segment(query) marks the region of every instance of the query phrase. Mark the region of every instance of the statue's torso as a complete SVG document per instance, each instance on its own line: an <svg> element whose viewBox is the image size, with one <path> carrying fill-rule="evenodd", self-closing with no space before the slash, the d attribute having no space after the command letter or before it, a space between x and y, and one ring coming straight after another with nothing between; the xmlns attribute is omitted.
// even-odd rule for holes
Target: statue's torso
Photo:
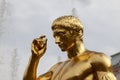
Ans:
<svg viewBox="0 0 120 80"><path fill-rule="evenodd" d="M40 80L116 80L113 74L112 75L111 67L111 63L109 59L106 55L99 53L91 52L87 52L89 53L85 53L85 54L74 57L74 58L64 62L59 63L55 65L51 68L47 74L45 74L39 78L37 79Z"/></svg>
<svg viewBox="0 0 120 80"><path fill-rule="evenodd" d="M89 55L85 55L87 56L82 56L82 57L78 59L78 58L70 60L67 61L60 64L55 70L56 71L53 71L52 79L50 80L92 80L93 79L92 68L92 67L89 61Z"/></svg>

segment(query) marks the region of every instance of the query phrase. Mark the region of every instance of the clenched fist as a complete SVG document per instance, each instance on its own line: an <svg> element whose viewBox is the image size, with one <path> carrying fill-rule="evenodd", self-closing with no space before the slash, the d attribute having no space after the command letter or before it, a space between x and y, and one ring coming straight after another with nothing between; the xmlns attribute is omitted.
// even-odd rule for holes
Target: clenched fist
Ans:
<svg viewBox="0 0 120 80"><path fill-rule="evenodd" d="M40 36L39 38L34 39L31 46L32 54L40 58L40 56L41 58L44 53L45 53L47 46L47 38L45 36L44 34L44 36Z"/></svg>

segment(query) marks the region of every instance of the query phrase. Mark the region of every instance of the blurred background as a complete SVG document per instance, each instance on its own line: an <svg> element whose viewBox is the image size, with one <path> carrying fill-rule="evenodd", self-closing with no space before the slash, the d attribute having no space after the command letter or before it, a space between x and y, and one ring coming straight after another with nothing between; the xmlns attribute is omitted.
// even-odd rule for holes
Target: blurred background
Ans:
<svg viewBox="0 0 120 80"><path fill-rule="evenodd" d="M60 61L63 61L67 59L66 53L61 52L61 51L55 43L54 40L51 28L52 21L58 17L60 16L67 15L74 15L78 17L82 22L84 27L84 42L85 46L87 49L105 53L105 54L109 56L110 59L118 54L120 50L120 43L119 45L120 37L120 32L119 34L120 26L120 0L68 0L0 0L0 80L22 80L24 71L26 67L29 60L29 58L31 54L31 43L33 39L38 37L41 35L45 35L48 39L48 45L46 53L41 60L38 67L38 75L39 75L47 71L51 66ZM116 64L120 63L120 59L117 58L117 63L115 57L114 60ZM120 73L120 70L119 72L116 73Z"/></svg>

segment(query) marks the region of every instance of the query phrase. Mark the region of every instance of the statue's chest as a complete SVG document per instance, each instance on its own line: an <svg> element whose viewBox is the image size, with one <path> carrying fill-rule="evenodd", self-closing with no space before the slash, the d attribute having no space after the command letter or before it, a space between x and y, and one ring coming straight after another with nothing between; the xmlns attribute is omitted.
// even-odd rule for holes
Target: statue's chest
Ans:
<svg viewBox="0 0 120 80"><path fill-rule="evenodd" d="M83 79L81 78L86 75L86 76L90 74L91 70L91 64L90 66L89 62L85 61L80 62L79 60L79 62L69 61L68 62L62 63L53 73L53 75L51 80L77 80L78 78L81 79L79 78Z"/></svg>

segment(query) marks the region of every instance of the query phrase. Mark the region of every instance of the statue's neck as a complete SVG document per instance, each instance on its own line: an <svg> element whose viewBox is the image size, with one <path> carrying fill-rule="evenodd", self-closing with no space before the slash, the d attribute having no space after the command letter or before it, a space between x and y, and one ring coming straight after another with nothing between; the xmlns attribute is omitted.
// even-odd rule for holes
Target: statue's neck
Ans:
<svg viewBox="0 0 120 80"><path fill-rule="evenodd" d="M76 42L74 46L70 49L67 51L68 55L68 58L72 58L76 56L82 55L85 51L86 50L83 44L84 43L79 41L77 42Z"/></svg>

